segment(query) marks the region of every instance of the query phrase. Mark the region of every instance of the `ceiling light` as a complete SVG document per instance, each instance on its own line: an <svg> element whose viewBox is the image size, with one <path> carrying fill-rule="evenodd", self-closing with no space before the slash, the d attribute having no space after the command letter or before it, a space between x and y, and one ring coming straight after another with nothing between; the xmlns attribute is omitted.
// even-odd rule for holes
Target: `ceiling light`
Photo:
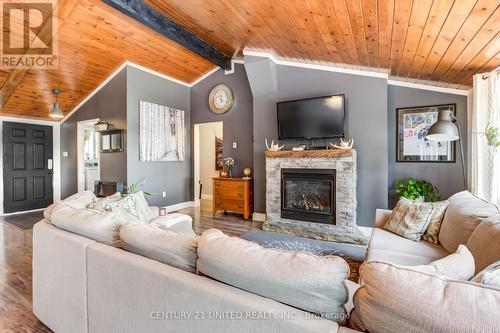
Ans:
<svg viewBox="0 0 500 333"><path fill-rule="evenodd" d="M50 117L57 118L63 118L64 116L63 112L61 110L60 105L58 101L58 95L60 94L60 90L58 88L54 88L53 90L52 88L52 93L55 95L56 99L57 100L53 103L53 107L50 113Z"/></svg>

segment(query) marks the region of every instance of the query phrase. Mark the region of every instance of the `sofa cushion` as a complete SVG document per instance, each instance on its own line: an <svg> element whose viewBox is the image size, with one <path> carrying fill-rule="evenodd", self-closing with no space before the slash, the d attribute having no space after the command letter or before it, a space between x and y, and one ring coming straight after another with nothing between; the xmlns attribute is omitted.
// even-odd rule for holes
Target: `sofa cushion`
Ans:
<svg viewBox="0 0 500 333"><path fill-rule="evenodd" d="M82 208L77 209L69 205L65 202L61 202L53 208L51 215L51 222L57 227L108 245L119 247L121 246L121 241L119 235L119 229L120 225L130 222L132 220L123 220L119 218L115 212L104 212L92 209Z"/></svg>
<svg viewBox="0 0 500 333"><path fill-rule="evenodd" d="M141 223L129 223L120 227L120 237L123 243L123 248L129 251L189 272L195 272L197 256L197 242L198 236L182 234L164 230L154 226Z"/></svg>
<svg viewBox="0 0 500 333"><path fill-rule="evenodd" d="M489 285L500 289L500 260L485 268L481 271L475 276L470 280L473 282L480 283Z"/></svg>
<svg viewBox="0 0 500 333"><path fill-rule="evenodd" d="M425 256L408 254L408 253L397 252L389 250L382 250L372 249L368 251L366 257L365 262L377 261L381 261L388 262L400 265L410 265L408 266L417 265L426 265L430 263L439 258L429 257Z"/></svg>
<svg viewBox="0 0 500 333"><path fill-rule="evenodd" d="M500 306L500 290L483 285L466 281L457 281L434 275L415 271L407 267L400 267L391 263L375 262L369 262L360 266L360 275L363 283L354 296L354 302L355 308L350 317L352 326L362 331L395 333L404 332L412 333L433 332L449 333L462 332L500 332L500 321L498 317L498 310Z"/></svg>
<svg viewBox="0 0 500 333"><path fill-rule="evenodd" d="M441 220L448 203L447 201L431 203L429 202L420 202L411 200L401 197L398 202L387 222L383 227L385 229L406 238L415 241L419 241L431 223L436 223Z"/></svg>
<svg viewBox="0 0 500 333"><path fill-rule="evenodd" d="M345 311L344 306L348 299L348 292L344 281L349 275L349 266L344 260L336 256L317 256L303 252L289 252L268 248L264 248L258 244L235 237L230 237L215 229L211 229L204 232L199 240L197 270L202 273L215 279L248 291L310 312L319 314L328 319L342 322L345 318Z"/></svg>
<svg viewBox="0 0 500 333"><path fill-rule="evenodd" d="M369 251L373 249L389 251L406 254L431 258L431 261L442 258L450 254L442 246L423 241L417 242L409 240L382 229L374 228L368 246Z"/></svg>
<svg viewBox="0 0 500 333"><path fill-rule="evenodd" d="M425 265L412 266L411 268L418 271L436 275L441 275L451 279L462 280L470 280L474 275L475 270L474 259L472 255L465 245L460 245L456 252L445 257L437 260Z"/></svg>
<svg viewBox="0 0 500 333"><path fill-rule="evenodd" d="M51 220L53 209L62 202L63 202L67 205L77 209L86 207L90 204L96 201L97 199L94 193L90 191L84 191L72 195L65 199L60 202L56 202L50 205L44 210L43 214L49 224L53 222Z"/></svg>
<svg viewBox="0 0 500 333"><path fill-rule="evenodd" d="M476 273L482 270L487 266L499 260L500 260L500 214L496 214L482 221L472 233L467 242L467 246L474 256L476 264Z"/></svg>
<svg viewBox="0 0 500 333"><path fill-rule="evenodd" d="M462 191L454 195L448 199L450 203L445 213L439 234L439 241L446 250L451 253L456 251L459 244L466 244L472 233L481 221L499 212L497 207L493 204L486 201L474 195L467 191Z"/></svg>

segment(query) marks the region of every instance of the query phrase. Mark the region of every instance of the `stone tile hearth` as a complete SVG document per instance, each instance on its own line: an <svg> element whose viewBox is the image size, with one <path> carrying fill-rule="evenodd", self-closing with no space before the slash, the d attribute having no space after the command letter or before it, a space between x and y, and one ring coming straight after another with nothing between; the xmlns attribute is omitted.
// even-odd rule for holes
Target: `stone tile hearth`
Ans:
<svg viewBox="0 0 500 333"><path fill-rule="evenodd" d="M263 226L264 230L272 231L325 240L361 244L367 244L367 237L357 228L356 219L356 210L357 206L356 191L357 172L356 167L357 162L355 149L349 150L321 150L296 152L290 151L266 152L266 207L267 219ZM319 223L281 218L281 170L290 168L305 169L332 169L336 170L335 224Z"/></svg>

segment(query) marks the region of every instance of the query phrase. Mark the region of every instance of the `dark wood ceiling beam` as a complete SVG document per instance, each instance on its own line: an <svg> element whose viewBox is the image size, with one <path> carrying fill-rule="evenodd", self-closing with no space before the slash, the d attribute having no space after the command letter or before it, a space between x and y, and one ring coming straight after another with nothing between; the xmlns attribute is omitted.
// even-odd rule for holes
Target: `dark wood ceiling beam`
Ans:
<svg viewBox="0 0 500 333"><path fill-rule="evenodd" d="M224 69L231 70L231 59L219 50L196 35L175 22L164 16L149 6L143 0L102 0L102 1L130 17L138 21L164 36L185 47L195 53Z"/></svg>

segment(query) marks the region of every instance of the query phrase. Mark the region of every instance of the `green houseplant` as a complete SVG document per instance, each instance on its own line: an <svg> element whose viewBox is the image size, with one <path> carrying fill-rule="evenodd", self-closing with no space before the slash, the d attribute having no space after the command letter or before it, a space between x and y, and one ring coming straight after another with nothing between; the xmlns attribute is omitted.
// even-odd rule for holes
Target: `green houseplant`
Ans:
<svg viewBox="0 0 500 333"><path fill-rule="evenodd" d="M145 178L141 178L141 179L135 182L134 182L128 186L124 186L124 187L127 191L127 195L135 193L139 191L139 187L143 185L140 184L144 181ZM144 195L147 196L153 196L154 194L154 193L143 191Z"/></svg>
<svg viewBox="0 0 500 333"><path fill-rule="evenodd" d="M440 196L438 188L431 183L427 181L423 180L416 180L412 178L405 178L403 179L399 179L394 182L395 186L395 191L400 197L404 197L408 199L414 200L431 202L435 202L440 200Z"/></svg>
<svg viewBox="0 0 500 333"><path fill-rule="evenodd" d="M484 134L485 138L486 137L488 145L492 147L494 151L499 148L500 148L500 129L496 127L494 127L492 123L488 123L486 126Z"/></svg>

